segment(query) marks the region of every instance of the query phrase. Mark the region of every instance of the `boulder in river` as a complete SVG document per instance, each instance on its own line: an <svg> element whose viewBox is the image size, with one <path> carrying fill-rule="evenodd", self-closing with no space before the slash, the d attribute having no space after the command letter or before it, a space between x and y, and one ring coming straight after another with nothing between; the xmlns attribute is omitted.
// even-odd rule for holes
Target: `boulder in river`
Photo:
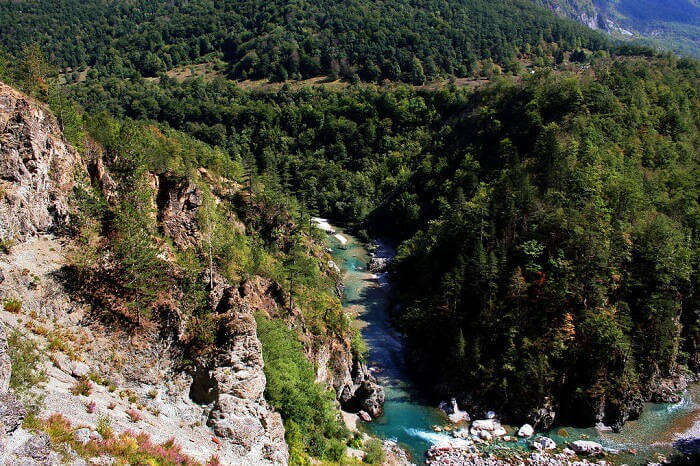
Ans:
<svg viewBox="0 0 700 466"><path fill-rule="evenodd" d="M455 424L462 422L466 422L470 421L470 417L468 413L459 409L456 399L452 398L449 404L446 402L440 403L440 408L447 414L450 421Z"/></svg>
<svg viewBox="0 0 700 466"><path fill-rule="evenodd" d="M518 436L521 437L530 437L534 434L534 430L532 426L531 425L526 423L518 430Z"/></svg>
<svg viewBox="0 0 700 466"><path fill-rule="evenodd" d="M573 442L569 445L577 454L588 455L596 455L603 454L604 450L602 445L596 442L584 440L578 440Z"/></svg>
<svg viewBox="0 0 700 466"><path fill-rule="evenodd" d="M479 437L483 439L480 432L488 432L490 436L495 437L501 437L507 433L506 429L495 419L483 419L481 420L476 420L472 423L470 431L472 435Z"/></svg>

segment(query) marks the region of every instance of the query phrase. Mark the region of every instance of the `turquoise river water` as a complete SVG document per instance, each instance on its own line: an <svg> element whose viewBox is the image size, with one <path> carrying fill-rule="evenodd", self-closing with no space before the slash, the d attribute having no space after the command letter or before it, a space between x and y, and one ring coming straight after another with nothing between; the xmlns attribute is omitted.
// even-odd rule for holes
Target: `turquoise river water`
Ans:
<svg viewBox="0 0 700 466"><path fill-rule="evenodd" d="M362 426L367 433L397 442L410 453L414 463L423 464L425 451L433 444L449 438L449 434L434 432L433 425L445 426L449 423L445 415L433 404L422 398L413 388L405 366L400 335L392 328L387 318L388 287L383 276L376 277L367 271L369 256L363 244L348 234L342 233L349 241L343 249L335 237L329 236L329 244L334 258L344 275L345 292L343 305L346 311L356 315L369 348L367 365L387 391L383 417ZM622 454L616 459L627 464L642 464L673 451L673 443L680 437L695 439L685 442L696 448L700 442L700 388L694 384L680 403L672 404L648 403L640 419L628 422L620 433L600 432L593 428L585 429L561 426L541 434L551 437L559 444L583 438L600 442L604 447L622 450L632 448L638 450L635 456ZM488 448L528 449L526 441L521 440L517 443L496 442ZM516 431L514 425L508 433Z"/></svg>

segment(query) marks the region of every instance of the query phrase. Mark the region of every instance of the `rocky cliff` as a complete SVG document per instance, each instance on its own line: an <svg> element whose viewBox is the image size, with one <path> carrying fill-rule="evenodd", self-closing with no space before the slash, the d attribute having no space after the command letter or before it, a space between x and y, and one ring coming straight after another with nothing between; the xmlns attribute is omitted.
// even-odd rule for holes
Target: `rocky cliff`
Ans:
<svg viewBox="0 0 700 466"><path fill-rule="evenodd" d="M59 422L66 432L61 445L44 433L32 434L22 428L23 406L9 388L9 360L5 336L0 330L0 426L0 464L59 464L51 449L60 449L64 454L61 460L84 465L85 455L103 453L108 462L117 442L133 442L141 450L201 462L217 459L223 464L286 464L288 456L281 417L266 402L263 395L266 383L262 354L253 314L261 303L275 298L263 294L243 301L238 290L221 279L208 302L216 312L216 353L205 358L206 365L195 369L181 362L190 356L182 339L184 324L176 299L161 303L151 325L137 332L128 322L107 318L106 300L84 300L76 296L65 259L77 249L67 232L71 224L74 180L92 180L85 189L101 189L108 202L114 198L109 170L99 147L90 147L82 157L63 139L58 123L47 108L0 82L0 236L6 253L0 253L0 327L16 333L45 356L35 368L44 374L43 382L31 390L42 398L40 413L32 428L38 432ZM173 183L166 177L153 175L160 228L179 245L197 237L194 214L202 199L195 185ZM171 254L165 244L162 254L168 261Z"/></svg>

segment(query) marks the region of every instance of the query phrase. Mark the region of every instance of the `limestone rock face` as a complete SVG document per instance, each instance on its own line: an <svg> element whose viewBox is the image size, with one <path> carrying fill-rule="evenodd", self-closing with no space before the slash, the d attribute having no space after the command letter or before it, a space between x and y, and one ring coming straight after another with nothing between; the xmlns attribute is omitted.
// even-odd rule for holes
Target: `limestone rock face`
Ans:
<svg viewBox="0 0 700 466"><path fill-rule="evenodd" d="M82 163L76 151L63 139L58 123L47 108L8 86L0 82L0 193L0 217L3 221L0 225L0 238L21 239L66 225L69 211L68 198L73 185L76 165Z"/></svg>
<svg viewBox="0 0 700 466"><path fill-rule="evenodd" d="M222 442L221 463L226 464L286 464L288 460L288 453L284 438L284 429L281 416L272 410L263 397L266 381L263 369L262 347L257 337L257 326L250 308L243 303L237 289L230 287L225 289L216 309L219 314L219 331L217 336L219 352L215 359L215 367L210 371L210 376L214 383L217 397L207 423L217 436L226 440Z"/></svg>
<svg viewBox="0 0 700 466"><path fill-rule="evenodd" d="M157 179L157 199L159 219L165 234L172 238L176 245L183 247L188 247L198 242L200 234L196 218L198 208L202 205L203 199L202 190L193 183L175 180L165 175L159 175Z"/></svg>

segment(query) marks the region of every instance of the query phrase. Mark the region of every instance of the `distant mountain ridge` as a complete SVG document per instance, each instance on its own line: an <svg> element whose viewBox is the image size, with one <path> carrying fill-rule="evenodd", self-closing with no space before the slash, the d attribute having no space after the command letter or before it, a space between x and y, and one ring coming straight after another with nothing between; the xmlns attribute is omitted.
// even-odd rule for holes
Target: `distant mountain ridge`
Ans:
<svg viewBox="0 0 700 466"><path fill-rule="evenodd" d="M594 29L604 30L616 36L647 40L678 53L700 57L700 3L696 0L533 0L538 4L550 9L561 16L573 19Z"/></svg>

